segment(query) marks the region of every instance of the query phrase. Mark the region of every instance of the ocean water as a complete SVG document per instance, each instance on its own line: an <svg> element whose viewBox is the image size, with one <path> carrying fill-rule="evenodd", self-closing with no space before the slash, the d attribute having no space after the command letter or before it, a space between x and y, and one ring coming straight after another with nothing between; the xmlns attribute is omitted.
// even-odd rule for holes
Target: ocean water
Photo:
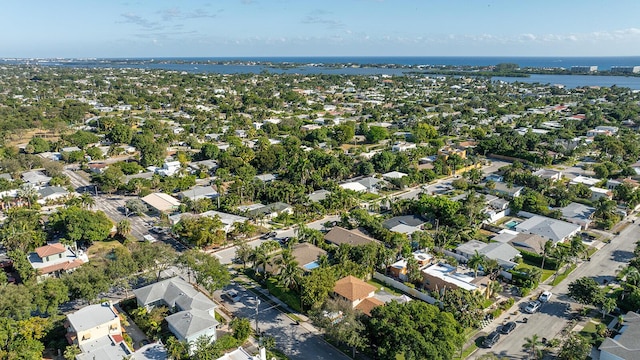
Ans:
<svg viewBox="0 0 640 360"><path fill-rule="evenodd" d="M232 74L242 73L307 74L362 75L401 75L418 70L414 68L389 68L382 65L392 65L415 66L421 65L486 66L502 63L514 63L522 67L553 68L569 68L573 66L598 66L598 70L608 70L613 66L640 66L640 56L624 57L461 57L456 57L244 57L158 58L102 59L10 59L0 60L0 64L25 64L82 68L127 68L158 69L194 73L209 73ZM561 84L568 88L587 86L598 86L609 87L614 85L640 91L640 77L569 75L539 75L535 74L528 78L512 78L494 77L493 80L512 82L551 84ZM270 66L263 63L287 64L287 67ZM339 67L330 67L335 64L348 64L351 66ZM378 65L378 67L361 67L357 65Z"/></svg>

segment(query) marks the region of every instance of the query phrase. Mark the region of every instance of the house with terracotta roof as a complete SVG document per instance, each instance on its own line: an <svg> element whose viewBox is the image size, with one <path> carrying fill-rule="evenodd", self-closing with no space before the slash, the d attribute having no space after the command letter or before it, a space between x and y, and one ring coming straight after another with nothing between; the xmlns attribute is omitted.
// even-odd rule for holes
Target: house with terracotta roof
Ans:
<svg viewBox="0 0 640 360"><path fill-rule="evenodd" d="M88 256L81 250L74 250L64 244L58 243L52 243L36 248L34 252L30 253L27 258L32 267L38 271L38 282L50 276L58 277L63 273L71 272L81 266L88 261Z"/></svg>
<svg viewBox="0 0 640 360"><path fill-rule="evenodd" d="M353 276L348 276L337 281L334 287L334 293L337 298L345 300L351 304L352 308L357 309L368 315L370 315L372 309L385 303L374 297L376 289L375 287Z"/></svg>

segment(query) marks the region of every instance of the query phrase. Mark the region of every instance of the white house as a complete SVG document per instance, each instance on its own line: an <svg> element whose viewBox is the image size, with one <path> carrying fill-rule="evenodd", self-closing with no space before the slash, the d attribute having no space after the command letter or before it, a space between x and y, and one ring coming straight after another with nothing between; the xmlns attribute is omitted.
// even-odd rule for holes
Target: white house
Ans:
<svg viewBox="0 0 640 360"><path fill-rule="evenodd" d="M156 173L163 176L171 176L178 172L179 168L180 169L181 165L179 161L171 161L167 162L164 162L162 168L156 169Z"/></svg>

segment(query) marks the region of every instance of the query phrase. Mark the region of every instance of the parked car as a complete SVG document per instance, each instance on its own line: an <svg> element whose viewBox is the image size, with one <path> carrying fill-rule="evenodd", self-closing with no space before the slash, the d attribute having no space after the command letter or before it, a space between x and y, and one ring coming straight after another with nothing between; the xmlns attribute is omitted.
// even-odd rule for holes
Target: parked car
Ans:
<svg viewBox="0 0 640 360"><path fill-rule="evenodd" d="M537 301L532 301L528 302L523 311L527 313L532 314L536 313L540 308L542 304L541 302Z"/></svg>
<svg viewBox="0 0 640 360"><path fill-rule="evenodd" d="M484 348L489 348L496 344L500 337L500 333L496 330L486 336L482 344Z"/></svg>
<svg viewBox="0 0 640 360"><path fill-rule="evenodd" d="M512 321L513 322L508 322L501 326L499 330L501 334L508 334L514 330L516 326L516 323Z"/></svg>
<svg viewBox="0 0 640 360"><path fill-rule="evenodd" d="M548 291L545 291L539 296L538 301L544 303L548 302L551 298L552 297L552 293Z"/></svg>
<svg viewBox="0 0 640 360"><path fill-rule="evenodd" d="M226 297L230 299L232 302L236 302L240 300L241 299L240 295L237 291L233 290L230 290L225 293Z"/></svg>

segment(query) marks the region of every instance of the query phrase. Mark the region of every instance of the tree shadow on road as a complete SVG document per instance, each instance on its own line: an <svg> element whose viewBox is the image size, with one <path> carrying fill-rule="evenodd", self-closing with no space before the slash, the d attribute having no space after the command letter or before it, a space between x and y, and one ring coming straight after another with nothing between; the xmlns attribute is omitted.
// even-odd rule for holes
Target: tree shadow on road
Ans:
<svg viewBox="0 0 640 360"><path fill-rule="evenodd" d="M634 256L633 252L629 251L616 250L612 252L611 256L611 260L622 263L626 263L630 261L630 260L634 258Z"/></svg>

